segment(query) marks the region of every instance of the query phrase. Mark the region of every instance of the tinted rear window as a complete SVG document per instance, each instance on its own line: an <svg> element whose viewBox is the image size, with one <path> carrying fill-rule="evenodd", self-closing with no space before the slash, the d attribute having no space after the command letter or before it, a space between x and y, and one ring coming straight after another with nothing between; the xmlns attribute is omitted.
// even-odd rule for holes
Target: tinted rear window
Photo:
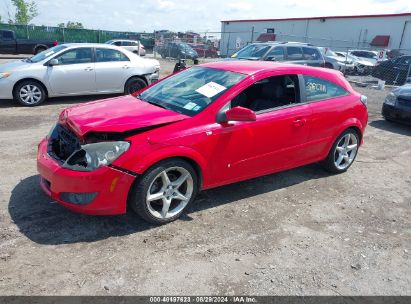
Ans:
<svg viewBox="0 0 411 304"><path fill-rule="evenodd" d="M314 48L302 47L303 51L304 59L309 60L318 60L322 57L321 56L318 50Z"/></svg>
<svg viewBox="0 0 411 304"><path fill-rule="evenodd" d="M287 59L290 60L301 60L303 59L303 55L302 50L300 47L287 47Z"/></svg>

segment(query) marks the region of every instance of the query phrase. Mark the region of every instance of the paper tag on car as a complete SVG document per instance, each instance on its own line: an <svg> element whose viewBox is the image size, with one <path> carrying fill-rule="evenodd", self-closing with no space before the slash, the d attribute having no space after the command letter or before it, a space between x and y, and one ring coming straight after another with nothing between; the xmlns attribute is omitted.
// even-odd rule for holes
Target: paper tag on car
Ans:
<svg viewBox="0 0 411 304"><path fill-rule="evenodd" d="M210 82L208 83L196 90L196 92L197 92L209 98L211 98L223 91L227 88L214 82Z"/></svg>
<svg viewBox="0 0 411 304"><path fill-rule="evenodd" d="M183 107L188 110L193 110L193 107L194 109L197 105L197 104L192 102L189 102Z"/></svg>

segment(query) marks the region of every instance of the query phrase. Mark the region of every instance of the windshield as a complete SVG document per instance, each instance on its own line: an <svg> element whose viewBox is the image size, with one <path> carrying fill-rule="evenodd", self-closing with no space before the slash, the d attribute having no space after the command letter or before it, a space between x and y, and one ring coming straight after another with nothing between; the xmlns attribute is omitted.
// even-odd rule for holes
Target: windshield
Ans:
<svg viewBox="0 0 411 304"><path fill-rule="evenodd" d="M46 50L30 58L29 61L35 63L42 61L48 58L66 48L68 48L67 47L63 45L59 45L52 48Z"/></svg>
<svg viewBox="0 0 411 304"><path fill-rule="evenodd" d="M247 46L233 55L232 57L237 58L250 58L257 57L259 58L265 55L265 54L271 47L272 46L261 44L253 44Z"/></svg>
<svg viewBox="0 0 411 304"><path fill-rule="evenodd" d="M186 115L193 116L199 113L212 103L227 90L247 76L243 74L209 68L197 67L192 67L168 78L149 88L142 93L137 98L155 105L181 113Z"/></svg>

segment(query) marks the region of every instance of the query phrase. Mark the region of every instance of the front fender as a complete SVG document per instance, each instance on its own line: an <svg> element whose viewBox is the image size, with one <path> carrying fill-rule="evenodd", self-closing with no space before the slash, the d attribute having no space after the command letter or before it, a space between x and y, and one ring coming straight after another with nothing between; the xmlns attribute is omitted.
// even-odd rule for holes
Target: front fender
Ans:
<svg viewBox="0 0 411 304"><path fill-rule="evenodd" d="M143 174L146 170L155 164L161 161L169 158L180 157L189 159L197 165L201 172L200 172L203 183L204 184L208 183L208 177L206 169L207 167L207 162L205 158L197 151L191 148L183 146L168 146L150 153L143 158L139 159L132 167L127 169L139 174Z"/></svg>

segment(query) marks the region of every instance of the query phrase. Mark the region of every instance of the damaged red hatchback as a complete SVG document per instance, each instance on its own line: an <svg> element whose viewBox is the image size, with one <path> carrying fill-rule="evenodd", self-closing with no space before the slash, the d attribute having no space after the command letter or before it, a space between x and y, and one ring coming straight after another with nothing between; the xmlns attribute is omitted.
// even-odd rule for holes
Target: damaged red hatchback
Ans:
<svg viewBox="0 0 411 304"><path fill-rule="evenodd" d="M136 95L108 99L67 108L62 112L56 125L39 145L37 163L43 190L62 205L74 211L94 215L124 214L128 205L147 221L158 224L169 222L178 218L190 202L194 200L199 190L207 189L316 162L322 161L328 170L337 173L346 171L352 164L357 154L367 122L366 98L356 93L340 73L330 70L266 62L244 62L231 61L212 63L193 67L166 78Z"/></svg>

